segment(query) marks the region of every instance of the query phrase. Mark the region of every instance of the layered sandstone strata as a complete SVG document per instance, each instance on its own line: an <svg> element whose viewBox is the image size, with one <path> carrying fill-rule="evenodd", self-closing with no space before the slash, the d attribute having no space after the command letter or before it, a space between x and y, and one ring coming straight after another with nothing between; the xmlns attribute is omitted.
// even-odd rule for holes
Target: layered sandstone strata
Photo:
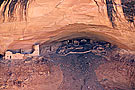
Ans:
<svg viewBox="0 0 135 90"><path fill-rule="evenodd" d="M69 36L71 37L73 32L78 34L76 36L76 37L81 35L79 33L85 33L81 36L90 36L92 35L97 38L105 39L105 40L109 38L109 42L114 42L120 46L128 48L133 50L135 49L134 32L134 24L133 26L134 20L134 4L133 6L134 1L132 0L128 2L121 2L124 0L115 0L115 2L113 2L113 0L63 0L28 0L16 1L10 0L4 1L2 0L0 9L1 13L0 20L1 20L0 29L0 51L2 54L5 50L10 49L15 49L24 48L29 49L34 43L38 42L40 43L52 40L56 40L65 37ZM129 13L125 11L129 11L131 13Z"/></svg>

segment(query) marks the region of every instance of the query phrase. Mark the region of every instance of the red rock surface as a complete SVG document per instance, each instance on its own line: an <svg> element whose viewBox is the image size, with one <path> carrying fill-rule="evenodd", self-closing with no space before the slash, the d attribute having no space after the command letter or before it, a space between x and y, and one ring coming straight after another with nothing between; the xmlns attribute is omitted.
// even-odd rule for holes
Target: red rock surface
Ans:
<svg viewBox="0 0 135 90"><path fill-rule="evenodd" d="M97 34L101 34L100 37L104 39L109 37L113 40L109 40L112 42L115 40L119 43L123 45L127 48L134 50L135 48L134 39L135 37L134 28L132 24L125 20L124 15L122 9L120 0L115 0L115 3L118 5L114 7L117 8L117 13L118 17L114 19L117 26L116 28L112 28L111 22L109 20L107 13L107 9L106 2L103 0L51 0L28 0L28 5L26 10L26 14L25 16L23 12L22 15L19 6L19 4L16 4L16 6L13 12L13 18L9 17L8 16L8 7L6 8L5 15L5 20L1 22L0 27L0 51L2 54L5 50L10 49L17 49L21 47L22 48L31 48L32 45L36 42L44 42L48 41L53 40L71 35L73 33L81 32L89 33L95 36L95 37L99 37L98 36ZM1 13L2 14L4 4L2 4L1 9ZM1 21L4 17L1 15ZM83 34L86 35L88 34Z"/></svg>
<svg viewBox="0 0 135 90"><path fill-rule="evenodd" d="M121 3L121 0L27 0L4 0L0 7L0 54L4 54L7 49L20 49L30 50L33 44L37 43L44 44L50 44L50 42L55 42L74 38L81 37L85 37L90 38L96 40L103 40L111 43L118 46L120 50L121 48L125 49L129 52L133 51L132 53L135 57L135 28L134 19L135 13L134 0L124 0L128 2ZM122 59L116 51L113 52L109 51L110 56L105 56L99 55L100 49L94 52L98 54L86 54L71 56L60 57L55 58L55 55L52 55L51 59L55 59L57 63L60 58L63 62L59 62L61 66L48 62L42 62L42 56L38 57L31 58L30 60L25 59L23 60L0 60L0 89L13 90L79 90L77 89L85 90L89 89L94 90L103 90L104 87L107 90L116 89L134 90L135 86L135 79L134 67L135 59L131 59L130 54L124 52L123 58ZM123 9L125 7L130 7L125 4L131 5L130 9L128 8L126 14ZM83 68L87 69L83 78L83 73L80 73ZM45 52L44 56L51 55L50 53ZM120 60L128 60L124 62ZM64 68L61 67L65 64ZM110 8L108 11L108 7Z"/></svg>
<svg viewBox="0 0 135 90"><path fill-rule="evenodd" d="M10 62L6 62L4 61L5 64L0 64L0 90L57 90L57 89L61 83L63 79L62 70L61 72L60 67L54 65L48 62L42 62L42 57L40 58L33 58L28 61L24 60L15 60Z"/></svg>

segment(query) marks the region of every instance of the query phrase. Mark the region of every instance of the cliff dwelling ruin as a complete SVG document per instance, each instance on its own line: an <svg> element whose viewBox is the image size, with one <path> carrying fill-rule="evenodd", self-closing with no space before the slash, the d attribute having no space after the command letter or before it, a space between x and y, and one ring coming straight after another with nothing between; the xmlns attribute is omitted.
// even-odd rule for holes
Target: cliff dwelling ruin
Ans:
<svg viewBox="0 0 135 90"><path fill-rule="evenodd" d="M41 55L38 53L40 52L38 43L37 45L35 44L32 49L32 52L23 52L20 48L19 52L18 52L11 50L7 50L5 53L4 59L8 60L6 59L10 60L11 58L11 60L16 59L23 59L27 57L37 56Z"/></svg>
<svg viewBox="0 0 135 90"><path fill-rule="evenodd" d="M135 90L135 0L0 0L0 57L4 57L0 59L0 90Z"/></svg>

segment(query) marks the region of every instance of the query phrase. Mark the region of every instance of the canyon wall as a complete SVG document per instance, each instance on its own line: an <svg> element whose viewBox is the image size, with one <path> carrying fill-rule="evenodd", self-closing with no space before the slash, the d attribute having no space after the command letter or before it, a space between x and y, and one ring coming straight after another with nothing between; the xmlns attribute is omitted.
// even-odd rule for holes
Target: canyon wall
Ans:
<svg viewBox="0 0 135 90"><path fill-rule="evenodd" d="M27 49L31 48L31 46L35 43L41 43L54 41L58 41L62 39L65 39L75 37L92 37L98 39L102 39L118 45L119 47L128 49L133 50L135 50L135 39L134 41L135 35L134 21L135 9L135 1L133 0L114 0L116 1L110 0L1 0L0 3L0 53L3 54L5 50L10 49L21 49L19 48Z"/></svg>

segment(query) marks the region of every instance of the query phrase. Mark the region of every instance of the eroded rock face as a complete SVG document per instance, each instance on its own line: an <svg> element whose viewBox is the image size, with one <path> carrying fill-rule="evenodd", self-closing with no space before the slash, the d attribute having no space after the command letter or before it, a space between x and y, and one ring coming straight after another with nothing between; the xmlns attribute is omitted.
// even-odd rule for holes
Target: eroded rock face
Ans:
<svg viewBox="0 0 135 90"><path fill-rule="evenodd" d="M40 42L40 43L52 40L53 39L54 40L67 36L72 35L70 34L80 32L92 33L88 36L94 35L95 37L99 36L103 38L108 38L108 36L114 40L124 45L130 49L134 50L134 35L134 0L126 1L128 0L114 0L116 1L110 0L14 0L16 1L10 0L4 1L2 0L0 3L1 6L0 11L1 15L0 34L1 39L0 40L0 51L2 54L5 50L10 49L16 49L20 48L20 46L23 48L31 48L32 44L36 42ZM97 34L101 34L102 35L97 35Z"/></svg>
<svg viewBox="0 0 135 90"><path fill-rule="evenodd" d="M135 88L135 52L132 51L119 48L117 46L105 41L90 39L85 37L85 38L81 37L83 38L77 38L65 40L57 42L53 42L46 44L45 43L40 46L40 56L36 57L27 58L23 60L0 60L0 89L5 90L134 90Z"/></svg>
<svg viewBox="0 0 135 90"><path fill-rule="evenodd" d="M72 90L134 90L135 86L135 79L134 81L135 75L134 71L135 69L135 53L130 51L118 48L117 46L105 41L97 41L92 39L80 38L75 38L73 39L65 40L58 43L51 44L45 45L47 44L42 44L41 47L41 55L48 57L55 63L56 63L60 64L62 72L63 72L63 81L60 87L59 86L59 90L67 90L65 89Z"/></svg>
<svg viewBox="0 0 135 90"><path fill-rule="evenodd" d="M134 80L135 76L135 42L134 38L135 38L134 28L135 4L134 0L69 0L1 0L0 3L0 53L3 54L5 50L10 49L23 49L29 51L34 43L40 43L41 56L37 57L29 58L22 60L0 60L0 89L15 90L34 90L98 90L108 90L112 89L119 90L135 90L135 84Z"/></svg>
<svg viewBox="0 0 135 90"><path fill-rule="evenodd" d="M25 60L21 60L7 61L1 61L0 64L0 89L3 90L57 90L57 89L61 83L63 79L63 76L59 66L57 66L50 62L45 59L46 58L40 57L38 57L33 58L29 58Z"/></svg>
<svg viewBox="0 0 135 90"><path fill-rule="evenodd" d="M125 65L121 65L121 63L119 62L109 62L111 63L107 63L100 66L99 67L96 71L96 73L98 80L100 83L101 84L106 88L104 89L117 89L115 90L119 89L128 90L132 89L131 90L135 88L135 82L134 78L135 76L133 74L134 67L127 65L123 64Z"/></svg>

